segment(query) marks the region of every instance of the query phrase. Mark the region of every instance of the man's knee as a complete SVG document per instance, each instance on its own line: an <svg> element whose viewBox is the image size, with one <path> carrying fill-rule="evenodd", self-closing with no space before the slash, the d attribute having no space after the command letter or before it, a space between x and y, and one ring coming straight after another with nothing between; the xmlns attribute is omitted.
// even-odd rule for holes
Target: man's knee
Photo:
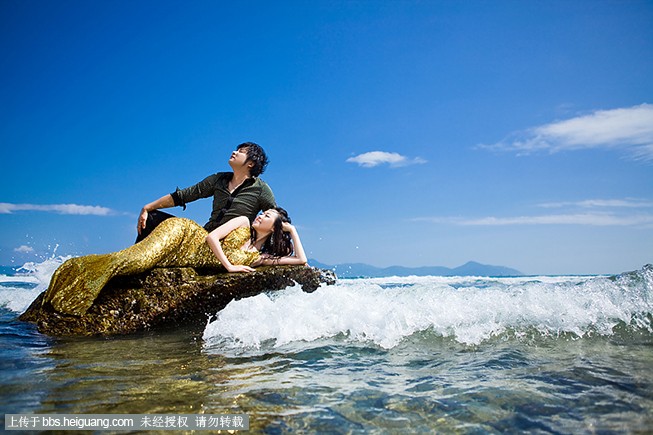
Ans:
<svg viewBox="0 0 653 435"><path fill-rule="evenodd" d="M175 216L168 213L157 210L148 213L148 219L147 217L145 228L141 229L140 233L137 237L135 243L139 242L146 238L157 226L166 220Z"/></svg>

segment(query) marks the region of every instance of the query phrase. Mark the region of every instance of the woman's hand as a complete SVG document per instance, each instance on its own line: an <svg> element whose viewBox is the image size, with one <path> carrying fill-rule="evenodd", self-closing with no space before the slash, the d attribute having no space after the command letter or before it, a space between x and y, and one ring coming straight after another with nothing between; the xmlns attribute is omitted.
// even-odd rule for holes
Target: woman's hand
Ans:
<svg viewBox="0 0 653 435"><path fill-rule="evenodd" d="M282 229L284 232L288 232L292 233L293 230L295 230L295 227L291 224L287 222L283 222L282 225Z"/></svg>
<svg viewBox="0 0 653 435"><path fill-rule="evenodd" d="M255 270L254 268L244 265L229 265L231 266L227 267L228 272L233 273L239 273L237 272L244 273L242 272L247 273L254 272Z"/></svg>

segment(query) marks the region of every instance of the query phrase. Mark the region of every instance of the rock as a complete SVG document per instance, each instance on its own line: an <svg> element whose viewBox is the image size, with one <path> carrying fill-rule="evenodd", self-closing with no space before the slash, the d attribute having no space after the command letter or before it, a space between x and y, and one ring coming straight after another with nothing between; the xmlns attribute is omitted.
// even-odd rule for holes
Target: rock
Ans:
<svg viewBox="0 0 653 435"><path fill-rule="evenodd" d="M280 290L298 283L305 292L312 292L322 284L333 285L337 276L331 271L304 266L272 266L258 268L253 273L218 273L187 268L158 268L140 275L114 278L104 287L93 304L83 316L76 316L59 313L50 304L43 304L44 291L18 319L35 323L41 333L56 336L66 336L121 335L144 331L184 325L206 325L207 321L232 300L253 296L266 291Z"/></svg>

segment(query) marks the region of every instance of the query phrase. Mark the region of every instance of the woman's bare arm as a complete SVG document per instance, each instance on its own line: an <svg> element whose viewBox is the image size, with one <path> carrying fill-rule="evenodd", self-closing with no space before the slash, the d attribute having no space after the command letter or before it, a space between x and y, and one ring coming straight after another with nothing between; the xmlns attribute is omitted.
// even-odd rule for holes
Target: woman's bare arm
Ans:
<svg viewBox="0 0 653 435"><path fill-rule="evenodd" d="M228 259L222 248L220 241L226 237L231 231L241 227L249 227L249 221L247 217L243 216L239 216L230 220L209 233L206 239L207 243L222 265L226 268L228 272L251 272L255 270L249 266L241 265L233 265Z"/></svg>

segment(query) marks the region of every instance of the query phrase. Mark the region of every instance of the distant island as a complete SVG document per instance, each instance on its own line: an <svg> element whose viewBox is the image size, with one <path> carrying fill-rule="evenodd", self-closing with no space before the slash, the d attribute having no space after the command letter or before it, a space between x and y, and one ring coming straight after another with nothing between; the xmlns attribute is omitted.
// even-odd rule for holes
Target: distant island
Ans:
<svg viewBox="0 0 653 435"><path fill-rule="evenodd" d="M517 270L508 267L500 266L486 265L472 261L466 263L458 267L450 268L441 266L417 267L389 266L391 267L381 268L361 263L346 263L334 265L328 265L309 258L309 263L311 266L335 271L336 275L341 278L376 277L401 276L487 276L494 277L523 276L524 274Z"/></svg>

